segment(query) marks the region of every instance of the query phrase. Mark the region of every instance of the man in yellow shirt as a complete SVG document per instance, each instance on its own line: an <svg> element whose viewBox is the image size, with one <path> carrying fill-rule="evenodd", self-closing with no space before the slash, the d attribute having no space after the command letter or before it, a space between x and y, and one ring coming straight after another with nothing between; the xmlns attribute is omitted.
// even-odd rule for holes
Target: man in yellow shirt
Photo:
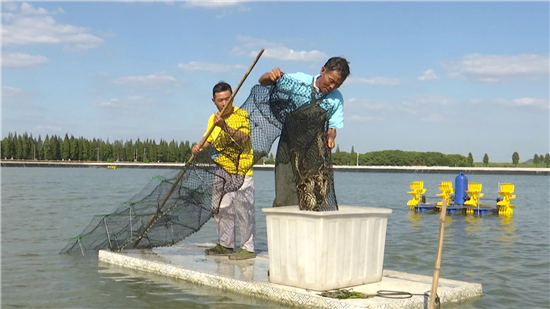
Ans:
<svg viewBox="0 0 550 309"><path fill-rule="evenodd" d="M254 248L255 224L254 193L253 172L252 168L253 160L253 152L250 133L250 122L248 112L229 105L222 116L221 112L228 103L232 93L231 86L224 82L220 82L213 87L213 101L219 112L214 113L209 119L207 133L213 125L215 127L201 149L197 143L191 150L196 155L212 144L215 150L212 157L219 166L216 171L216 177L213 189L213 195L222 192L223 196L219 206L219 212L214 214L218 236L218 242L216 246L205 251L206 255L228 255L230 259L240 260L253 258L256 256ZM233 252L235 240L235 211L239 218L239 227L241 239L241 246L237 252Z"/></svg>

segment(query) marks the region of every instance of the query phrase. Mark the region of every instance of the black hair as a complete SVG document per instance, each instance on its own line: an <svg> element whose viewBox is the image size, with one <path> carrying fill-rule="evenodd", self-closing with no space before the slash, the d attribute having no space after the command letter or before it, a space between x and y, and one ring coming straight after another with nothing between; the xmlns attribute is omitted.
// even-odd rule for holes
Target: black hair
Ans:
<svg viewBox="0 0 550 309"><path fill-rule="evenodd" d="M338 72L343 79L346 79L350 73L349 63L345 58L341 57L333 57L329 59L328 60L324 66L327 71L334 71Z"/></svg>
<svg viewBox="0 0 550 309"><path fill-rule="evenodd" d="M230 91L232 94L232 89L230 85L227 83L223 81L219 81L213 88L213 98L214 98L216 93L227 91Z"/></svg>

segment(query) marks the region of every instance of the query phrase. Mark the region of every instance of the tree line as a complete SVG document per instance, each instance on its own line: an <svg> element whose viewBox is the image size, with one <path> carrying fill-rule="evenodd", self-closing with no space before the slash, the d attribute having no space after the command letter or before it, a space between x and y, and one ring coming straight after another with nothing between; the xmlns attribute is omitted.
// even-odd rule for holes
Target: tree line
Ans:
<svg viewBox="0 0 550 309"><path fill-rule="evenodd" d="M188 141L182 142L161 140L158 144L152 138L142 141L138 138L135 142L131 140L116 140L112 142L94 138L90 140L83 137L76 138L66 133L64 137L53 135L46 135L43 141L40 135L36 138L26 133L19 135L10 132L1 142L3 159L52 160L105 161L110 162L118 161L155 162L185 162L190 158L192 145Z"/></svg>
<svg viewBox="0 0 550 309"><path fill-rule="evenodd" d="M362 154L356 153L352 146L352 152L341 151L337 145L333 158L333 165L369 165L400 166L458 166L462 167L473 166L469 162L467 157L456 154L447 155L439 152L421 152L394 150L388 150L368 152Z"/></svg>
<svg viewBox="0 0 550 309"><path fill-rule="evenodd" d="M476 166L471 152L467 157L457 154L445 154L438 152L419 152L411 151L389 150L369 152L361 154L355 152L353 146L350 152L341 151L338 145L332 157L334 165L369 165L400 166L439 166L462 167L472 167ZM533 159L534 166L544 165L550 168L550 155L548 152L545 156L536 154ZM512 164L516 167L519 163L519 155L517 151L512 154ZM489 158L486 153L483 158L483 165L489 166Z"/></svg>
<svg viewBox="0 0 550 309"><path fill-rule="evenodd" d="M534 155L533 159L528 161L531 161L533 165L537 166L541 165L543 166L550 167L550 153L546 153L546 155L540 154L534 154ZM515 167L516 166L521 163L520 162L520 157L518 152L514 152L512 155L512 163ZM483 165L485 166L489 166L489 157L486 152L483 158Z"/></svg>
<svg viewBox="0 0 550 309"><path fill-rule="evenodd" d="M94 138L90 140L82 137L77 138L66 133L64 137L53 135L46 135L43 141L40 135L36 138L31 134L24 133L20 135L10 132L1 142L1 154L4 159L33 160L53 160L102 161L113 162L117 161L136 162L186 162L191 156L191 150L192 144L188 141L168 141L161 139L158 145L154 139L139 140L116 140L112 142ZM421 152L394 150L375 151L361 154L355 152L353 145L350 152L343 151L337 146L332 157L334 165L370 165L401 166L448 166L471 167L476 165L471 152L467 157L457 154L445 154L438 152ZM535 154L532 161L535 166L542 165L550 168L550 153L544 155ZM275 164L274 156L270 153L269 157L263 158L260 163ZM515 151L512 156L512 164L517 166L519 162L519 154ZM489 158L486 153L483 158L483 166L489 166Z"/></svg>

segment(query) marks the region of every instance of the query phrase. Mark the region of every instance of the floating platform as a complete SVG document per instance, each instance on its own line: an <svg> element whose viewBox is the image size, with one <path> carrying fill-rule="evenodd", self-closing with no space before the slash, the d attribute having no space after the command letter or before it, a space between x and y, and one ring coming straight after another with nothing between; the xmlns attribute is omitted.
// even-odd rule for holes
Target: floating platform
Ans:
<svg viewBox="0 0 550 309"><path fill-rule="evenodd" d="M477 207L458 205L448 205L446 211L447 214L472 214L479 215L490 214L499 215L499 210L497 206L483 206ZM420 204L414 207L414 212L440 212L442 207L435 204L431 204L427 203L425 204Z"/></svg>
<svg viewBox="0 0 550 309"><path fill-rule="evenodd" d="M403 291L413 294L420 294L404 299L376 297L364 299L336 299L319 296L320 292L270 283L268 275L269 262L267 252L262 252L254 259L238 261L229 260L226 256L204 256L204 250L215 244L181 244L177 246L157 248L150 250L129 250L119 253L103 250L99 250L99 258L100 262L183 280L187 282L208 286L246 295L251 297L273 301L286 306L321 308L426 308L430 301L428 294L431 289L432 277L388 270L383 271L382 281L374 283L351 287L353 291L368 294L375 294L380 290ZM471 303L482 296L482 285L478 283L472 283L440 278L437 292L442 305L453 303Z"/></svg>

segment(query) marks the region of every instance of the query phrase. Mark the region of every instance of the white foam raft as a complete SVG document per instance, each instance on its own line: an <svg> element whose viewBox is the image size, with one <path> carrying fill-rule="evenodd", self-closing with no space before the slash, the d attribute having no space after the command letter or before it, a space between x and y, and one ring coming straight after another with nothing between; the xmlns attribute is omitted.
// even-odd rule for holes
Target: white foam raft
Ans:
<svg viewBox="0 0 550 309"><path fill-rule="evenodd" d="M122 253L116 253L103 250L99 251L99 260L104 267L110 264L186 281L192 283L221 289L257 298L273 301L288 306L323 308L426 308L429 301L428 297L419 295L406 299L393 299L377 297L365 299L348 299L340 300L319 296L319 292L279 284L271 283L268 276L269 263L267 252L260 253L257 258L251 260L235 261L230 260L226 257L208 257L204 255L204 249L214 244L180 244L172 247L157 248L150 250L128 250ZM353 291L370 294L374 294L380 290L388 290L405 291L415 294L423 294L431 289L432 277L388 270L384 270L381 281L352 287ZM482 284L445 279L441 278L439 282L438 293L442 305L452 303L470 303L482 296Z"/></svg>

